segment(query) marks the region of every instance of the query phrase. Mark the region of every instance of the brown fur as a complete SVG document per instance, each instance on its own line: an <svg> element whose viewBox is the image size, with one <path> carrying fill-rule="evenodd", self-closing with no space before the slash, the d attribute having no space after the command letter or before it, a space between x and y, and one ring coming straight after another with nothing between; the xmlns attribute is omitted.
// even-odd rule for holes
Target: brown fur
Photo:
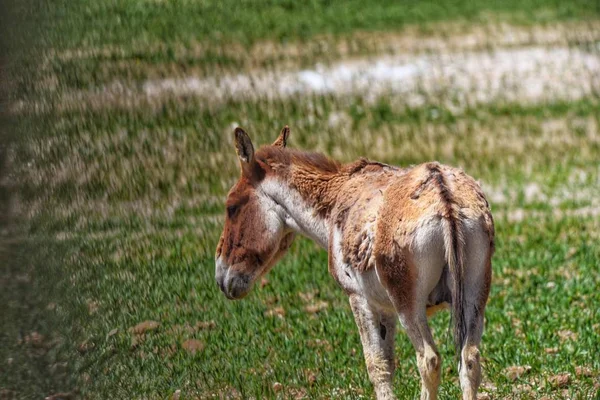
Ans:
<svg viewBox="0 0 600 400"><path fill-rule="evenodd" d="M432 162L405 169L363 159L343 165L320 154L285 149L289 129L285 127L273 145L260 148L256 154L246 133L236 128L236 149L240 158L242 177L230 192L227 202L228 213L224 230L217 247L218 283L229 298L244 296L245 281L237 276L233 286L224 284L222 265L238 273L254 279L272 267L291 245L295 233L284 234L281 227L268 229L260 214L258 196L256 189L264 179L276 179L282 183L275 192L280 206L296 207L296 200L285 203L281 198L282 188L297 192L307 205L300 205L300 216L311 229L293 228L303 233L318 232L319 242L324 245L329 234L329 270L347 292L361 333L369 375L374 384L378 398L392 397L391 379L393 368L393 343L382 344L379 339L386 340L386 328L379 318L389 312L390 305L381 306L382 312L372 308L380 300L368 301L363 297L368 290L347 282L374 275L354 275L345 270L349 266L361 274L376 267L377 275L402 321L417 353L418 366L423 380L422 394L435 396L439 384L441 361L427 324L421 323L425 315L451 301L457 353L466 348L461 361L467 364L467 379L461 371L461 382L468 380L469 387L463 391L476 393L480 378L478 345L483 322L482 318L489 293L491 280L491 258L494 248L494 225L488 204L478 184L461 170ZM463 230L468 221L479 221L489 240L489 256L482 282L477 282L480 292L474 312L471 303L468 315L464 312L463 289L466 245ZM414 257L416 247L423 252L422 241L415 241L417 231L429 234L432 221L440 227L443 239L446 267L439 263L432 273L441 273L440 279L428 274L423 281L417 279L423 270ZM417 287L423 287L423 283L436 286L425 298L414 293ZM467 332L474 333L474 340L465 348ZM334 233L342 236L333 250ZM449 289L448 282L455 285Z"/></svg>
<svg viewBox="0 0 600 400"><path fill-rule="evenodd" d="M486 200L478 184L460 170L436 163L429 163L406 169L402 169L363 159L343 165L321 154L291 150L281 147L285 134L283 130L275 146L266 146L258 150L252 176L246 182L242 179L231 192L229 202L241 198L249 188L269 175L276 175L291 185L314 208L316 213L323 218L332 218L335 224L343 233L343 251L344 261L361 271L373 268L378 256L383 280L394 282L396 292L408 293L415 277L409 268L410 260L405 259L409 253L413 233L424 216L446 218L454 225L453 234L458 235L456 224L457 218L482 219L492 247L494 242L493 220ZM452 242L458 244L461 239L456 235ZM367 231L369 226L373 227L373 232ZM250 218L249 223L256 223Z"/></svg>
<svg viewBox="0 0 600 400"><path fill-rule="evenodd" d="M372 268L375 261L372 255L373 235L377 217L376 211L382 200L382 189L386 187L380 176L371 176L374 174L366 173L349 180L343 187L343 193L353 193L353 196L340 196L336 209L335 216L336 226L342 233L344 262L362 271ZM368 184L370 180L376 180L370 185Z"/></svg>
<svg viewBox="0 0 600 400"><path fill-rule="evenodd" d="M365 224L377 222L377 235L374 246L377 252L385 253L391 251L394 241L401 249L409 250L412 235L423 215L438 216L454 220L460 212L462 218L475 219L483 218L492 247L494 242L494 228L489 206L478 184L461 170L436 163L427 163L408 169L402 169L363 159L343 165L319 153L303 152L271 146L267 146L258 150L256 158L266 165L267 174L275 174L291 184L322 218L331 216L344 235L344 256L357 268L362 270L374 267L373 260L366 260L368 253L362 244L362 238L366 237Z"/></svg>
<svg viewBox="0 0 600 400"><path fill-rule="evenodd" d="M242 176L238 182L231 190L226 203L226 208L228 215L226 216L223 234L220 240L220 245L217 250L218 254L223 256L229 265L235 265L248 255L252 246L252 238L244 235L247 230L246 226L251 226L256 223L259 216L256 212L256 206L253 201L254 195L252 191L252 184L249 178ZM229 210L235 210L230 216Z"/></svg>
<svg viewBox="0 0 600 400"><path fill-rule="evenodd" d="M227 265L243 267L246 271L241 271L255 276L266 272L285 252L291 243L291 239L278 244L266 240L260 241L255 238L269 236L262 233L266 228L259 213L255 188L268 175L277 175L285 179L290 179L291 184L314 205L319 214L328 215L335 201L335 188L345 179L343 174L339 174L341 165L321 154L288 150L284 148L289 130L284 129L273 146L265 146L255 153L252 144L244 131L238 128L235 132L235 147L240 159L241 177L228 194L226 205L227 212L223 231L216 252L217 257L222 256ZM237 210L232 216L228 214L232 206ZM244 235L245 232L252 232L252 235Z"/></svg>
<svg viewBox="0 0 600 400"><path fill-rule="evenodd" d="M483 289L480 295L479 303L477 309L479 313L483 313L485 309L489 295L491 287L492 273L492 268L491 261L494 250L493 246L493 242L492 242L487 259L485 274L485 280ZM493 230L493 224L492 227Z"/></svg>
<svg viewBox="0 0 600 400"><path fill-rule="evenodd" d="M314 207L317 214L323 217L328 216L336 200L336 194L344 179L344 174L340 174L341 165L321 154L317 153L295 151L273 146L265 146L258 151L256 157L269 166L271 171L288 182L292 188L296 189L309 204Z"/></svg>
<svg viewBox="0 0 600 400"><path fill-rule="evenodd" d="M241 272L248 273L252 276L262 275L273 266L276 261L283 256L291 244L291 239L287 238L280 243L275 243L268 240L258 241L254 235L260 237L267 237L267 228L263 221L257 200L255 188L265 177L269 167L260 161L250 159L248 164L241 163L242 176L229 192L226 202L226 216L223 231L217 247L216 257L222 256L225 261L234 269L243 268ZM253 235L246 235L245 232L252 232ZM231 215L229 210L235 210Z"/></svg>

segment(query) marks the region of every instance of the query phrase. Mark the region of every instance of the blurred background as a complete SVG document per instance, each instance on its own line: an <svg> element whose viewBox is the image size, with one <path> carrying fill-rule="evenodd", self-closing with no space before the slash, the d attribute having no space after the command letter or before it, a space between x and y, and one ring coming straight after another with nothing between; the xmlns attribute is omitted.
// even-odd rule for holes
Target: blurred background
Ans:
<svg viewBox="0 0 600 400"><path fill-rule="evenodd" d="M402 166L434 160L461 167L481 182L496 218L497 238L493 282L482 349L485 373L480 398L596 399L600 394L600 246L600 3L596 0L415 1L159 0L33 1L1 2L0 246L0 399L263 398L373 398L358 335L346 298L327 272L327 254L305 239L297 240L282 262L242 302L228 302L214 283L214 253L223 222L225 196L239 174L231 136L237 124L247 129L256 146L272 142L284 124L291 126L290 147L323 152L345 163L361 156ZM444 362L441 398L458 398L459 388L447 313L431 320ZM400 398L417 398L419 391L418 373L409 340L401 332L397 339L396 395Z"/></svg>

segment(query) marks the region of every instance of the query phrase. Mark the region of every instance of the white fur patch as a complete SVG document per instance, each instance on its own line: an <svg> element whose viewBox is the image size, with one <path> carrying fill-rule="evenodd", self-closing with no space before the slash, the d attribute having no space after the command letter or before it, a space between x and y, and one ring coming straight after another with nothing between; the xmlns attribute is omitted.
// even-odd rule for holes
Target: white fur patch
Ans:
<svg viewBox="0 0 600 400"><path fill-rule="evenodd" d="M336 228L333 233L331 246L333 265L338 282L345 291L359 293L361 290L356 278L356 271L350 266L343 262L344 259L342 251L342 235L339 229Z"/></svg>
<svg viewBox="0 0 600 400"><path fill-rule="evenodd" d="M323 248L327 249L328 245L328 232L329 232L327 220L320 218L298 192L276 178L266 178L258 188L273 200L277 211L287 227L296 232L314 240Z"/></svg>
<svg viewBox="0 0 600 400"><path fill-rule="evenodd" d="M416 230L412 245L412 250L414 262L417 272L417 288L416 292L418 297L417 301L427 302L427 298L438 282L446 262L445 257L445 253L444 232L442 222L439 218L430 218L420 224Z"/></svg>
<svg viewBox="0 0 600 400"><path fill-rule="evenodd" d="M278 209L279 206L276 201L261 191L258 191L259 203L260 209L262 214L262 218L266 226L268 238L263 238L263 239L271 240L275 235L278 242L283 235L285 230L284 227L285 223Z"/></svg>
<svg viewBox="0 0 600 400"><path fill-rule="evenodd" d="M375 268L360 272L353 266L347 264L343 261L342 244L342 234L339 229L335 229L333 235L331 247L332 248L334 265L338 282L346 291L353 292L359 294L366 299L370 306L379 311L394 312L393 305L387 293L380 280Z"/></svg>
<svg viewBox="0 0 600 400"><path fill-rule="evenodd" d="M383 312L396 312L387 291L383 286L375 268L362 272L363 273L356 272L358 282L363 294L367 299L369 305L378 311Z"/></svg>

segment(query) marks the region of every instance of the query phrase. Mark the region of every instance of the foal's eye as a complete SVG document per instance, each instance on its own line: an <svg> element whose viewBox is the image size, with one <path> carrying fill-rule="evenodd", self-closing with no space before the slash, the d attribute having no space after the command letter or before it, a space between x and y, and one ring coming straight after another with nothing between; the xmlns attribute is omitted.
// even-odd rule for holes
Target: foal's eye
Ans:
<svg viewBox="0 0 600 400"><path fill-rule="evenodd" d="M232 218L234 216L238 209L238 206L236 205L232 205L227 207L227 214L229 218Z"/></svg>

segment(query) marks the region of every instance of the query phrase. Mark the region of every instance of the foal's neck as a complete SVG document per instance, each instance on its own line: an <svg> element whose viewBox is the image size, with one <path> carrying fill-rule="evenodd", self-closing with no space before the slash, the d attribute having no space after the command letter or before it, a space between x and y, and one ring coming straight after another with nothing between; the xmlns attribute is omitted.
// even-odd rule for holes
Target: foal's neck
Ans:
<svg viewBox="0 0 600 400"><path fill-rule="evenodd" d="M272 177L265 186L265 191L284 209L286 222L289 228L316 241L321 246L327 250L329 239L330 215L336 203L343 184L348 179L348 175L339 170L335 171L323 171L316 166L304 164L293 164L284 172Z"/></svg>

